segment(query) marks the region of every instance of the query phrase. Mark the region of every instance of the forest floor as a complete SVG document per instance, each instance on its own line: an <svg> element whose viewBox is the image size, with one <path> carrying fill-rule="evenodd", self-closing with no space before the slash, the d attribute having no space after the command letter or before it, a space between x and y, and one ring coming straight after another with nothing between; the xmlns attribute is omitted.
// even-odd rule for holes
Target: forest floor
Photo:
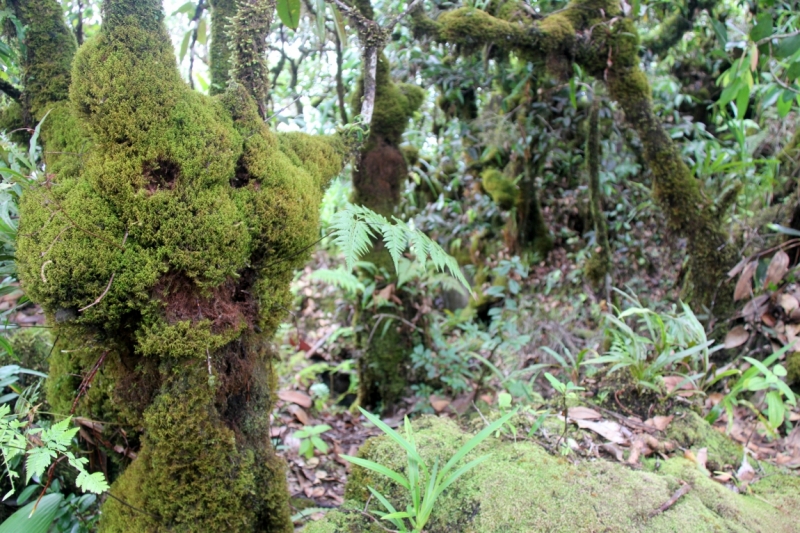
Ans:
<svg viewBox="0 0 800 533"><path fill-rule="evenodd" d="M381 432L346 407L350 403L343 392L344 406L315 396L313 384L320 381L337 388L332 381L343 375L319 370L345 368L355 349L347 335L352 317L352 306L339 291L309 279L310 274L319 268L334 268L337 261L322 249L293 283L300 307L283 333L280 399L273 416L272 435L279 451L289 464L288 477L298 531L306 521L320 518L326 509L342 505L349 467L339 454L354 455L365 440ZM520 294L536 301L537 320L528 321L531 340L516 362L516 368L547 360L548 356L540 347L567 346L575 352L586 347L600 350L600 325L588 308L609 312L606 300L585 283L566 283L576 265L574 252L581 244L568 244L575 232L568 228L578 209L573 199L555 200L544 211L557 238L556 247L546 260L532 266ZM696 453L660 439L673 416L651 416L627 403L634 400L617 396L612 406L594 405L589 391L578 406L569 408L564 431L542 430L532 437L516 437L535 441L556 455L564 440L574 453L570 455L572 461L603 457L638 469L642 458L656 453L665 459L676 454L695 460L713 479L734 489L734 481L756 476L743 466L708 464L703 449ZM635 246L616 245L614 256L616 286L642 297L651 305L677 303L682 269L681 244L670 239L662 221L657 215L652 223L635 225L630 232ZM732 421L723 414L713 426L749 450L751 457L793 469L800 468L800 425L780 438L770 437L757 417L747 407L736 407ZM499 402L497 394L503 390L474 384L472 391L454 397L409 395L386 422L396 428L406 414L425 413L466 421ZM700 404L704 415L723 398L721 393L706 394L668 375L665 380L669 393L682 386L673 396L676 405ZM310 458L298 454L302 441L294 436L297 431L324 425L331 427L320 435L329 449L316 451ZM545 403L551 392L544 379L538 379L537 388ZM548 408L564 424L563 412L550 404L533 407ZM800 408L787 415L794 425L800 418ZM593 379L583 380L581 385L591 388ZM561 280L553 290L553 280Z"/></svg>

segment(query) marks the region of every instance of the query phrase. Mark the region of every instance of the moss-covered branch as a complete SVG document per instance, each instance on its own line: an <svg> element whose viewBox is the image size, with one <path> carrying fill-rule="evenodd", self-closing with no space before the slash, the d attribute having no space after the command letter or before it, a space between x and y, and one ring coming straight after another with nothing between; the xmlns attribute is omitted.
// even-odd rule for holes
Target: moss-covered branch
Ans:
<svg viewBox="0 0 800 533"><path fill-rule="evenodd" d="M717 5L719 0L688 0L685 6L679 6L678 11L668 17L653 31L642 38L642 46L657 55L662 55L675 46L681 39L685 33L692 30L697 16L703 10L711 11Z"/></svg>
<svg viewBox="0 0 800 533"><path fill-rule="evenodd" d="M596 102L590 113L587 140L587 168L590 202L590 211L595 234L596 246L587 266L587 275L596 287L605 285L606 290L610 290L610 284L606 282L611 269L611 250L608 237L608 231L603 208L603 197L599 179L601 151L599 125L599 108Z"/></svg>
<svg viewBox="0 0 800 533"><path fill-rule="evenodd" d="M650 87L645 75L638 67L638 33L632 21L623 17L618 3L608 0L573 0L566 8L537 21L527 20L522 10L513 9L513 0L496 8L496 14L510 18L506 20L468 7L443 13L435 22L418 10L413 14L417 30L438 41L455 43L471 50L486 44L493 44L515 51L523 58L546 63L551 72L559 77L572 73L571 64L576 62L591 75L606 81L612 98L619 102L626 114L626 119L637 132L644 147L644 157L653 173L655 198L666 215L670 227L689 241L694 289L693 297L697 303L723 315L731 310L732 294L728 288L719 289L726 271L734 262L734 252L699 183L692 175L652 108Z"/></svg>
<svg viewBox="0 0 800 533"><path fill-rule="evenodd" d="M73 58L77 49L77 43L64 18L61 4L56 0L7 0L7 4L22 24L26 26L25 39L25 52L22 58L22 79L24 87L22 98L24 109L34 122L40 120L54 104L68 99L71 76L71 67Z"/></svg>
<svg viewBox="0 0 800 533"><path fill-rule="evenodd" d="M230 78L231 60L231 51L229 46L231 22L236 13L236 0L211 0L211 23L210 68L211 85L209 90L212 95L224 92Z"/></svg>
<svg viewBox="0 0 800 533"><path fill-rule="evenodd" d="M267 45L266 41L274 14L276 0L236 0L237 9L236 14L232 19L229 46L232 64L232 76L235 81L243 86L255 99L258 105L259 113L265 119L267 115L267 99L269 87L269 74L266 55Z"/></svg>

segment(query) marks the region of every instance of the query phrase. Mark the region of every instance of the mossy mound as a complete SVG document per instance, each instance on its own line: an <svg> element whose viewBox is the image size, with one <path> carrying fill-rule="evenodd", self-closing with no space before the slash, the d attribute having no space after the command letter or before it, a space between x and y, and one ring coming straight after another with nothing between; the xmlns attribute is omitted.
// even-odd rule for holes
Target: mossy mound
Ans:
<svg viewBox="0 0 800 533"><path fill-rule="evenodd" d="M682 458L664 460L659 470L635 470L620 464L602 460L574 464L567 459L551 456L538 445L527 442L505 442L491 439L472 452L471 458L491 452L491 458L459 479L437 500L431 520L424 530L429 533L460 532L464 533L595 532L759 532L794 532L800 516L800 477L777 474L749 486L753 494L741 495L708 478L694 463ZM388 496L397 509L404 509L409 502L401 490L383 477L355 467L347 486L345 507L306 527L305 533L377 533L385 530L361 514L367 497L367 486L371 486ZM437 457L440 465L469 439L452 421L431 417L415 422L416 440L422 457L431 465ZM400 447L383 437L368 440L359 454L401 472L404 468L405 456ZM681 486L682 482L689 483L691 490L663 513L654 514ZM378 509L377 504L373 499L370 508Z"/></svg>
<svg viewBox="0 0 800 533"><path fill-rule="evenodd" d="M39 106L48 116L43 136L46 152L69 150L70 157L48 162L48 177L23 196L17 256L21 280L28 295L41 306L70 350L58 350L50 362L49 400L56 411L70 411L83 378L99 368L78 404L80 414L120 425L143 445L137 458L113 484L99 529L106 532L291 531L282 463L271 449L268 424L276 384L268 343L290 302L288 283L318 235L318 208L326 183L341 170L345 147L336 138L273 134L260 118L255 100L240 86L230 85L224 94L211 98L192 91L179 77L172 44L163 24L164 14L159 0L105 0L102 31L79 50L74 60L68 99Z"/></svg>

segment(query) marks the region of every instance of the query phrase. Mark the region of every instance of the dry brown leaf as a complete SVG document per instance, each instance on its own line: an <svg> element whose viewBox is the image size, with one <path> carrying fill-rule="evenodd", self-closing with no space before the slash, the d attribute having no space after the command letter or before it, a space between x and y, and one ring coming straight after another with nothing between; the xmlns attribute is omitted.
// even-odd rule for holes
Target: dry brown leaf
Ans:
<svg viewBox="0 0 800 533"><path fill-rule="evenodd" d="M440 413L452 402L448 399L440 398L435 395L431 395L429 399L432 406L436 413Z"/></svg>
<svg viewBox="0 0 800 533"><path fill-rule="evenodd" d="M696 455L695 459L696 463L704 469L706 468L706 464L708 459L708 451L706 447L699 449Z"/></svg>
<svg viewBox="0 0 800 533"><path fill-rule="evenodd" d="M664 431L674 418L674 415L668 416L656 416L652 418L645 421L645 425L656 428L660 431Z"/></svg>
<svg viewBox="0 0 800 533"><path fill-rule="evenodd" d="M293 415L296 419L304 425L307 425L309 421L308 415L304 409L298 405L291 404L287 407L287 411Z"/></svg>
<svg viewBox="0 0 800 533"><path fill-rule="evenodd" d="M692 386L694 385L684 376L663 376L663 380L668 393L672 393L679 385L681 391L678 395L685 396L690 396L698 392L700 392Z"/></svg>
<svg viewBox="0 0 800 533"><path fill-rule="evenodd" d="M800 306L800 304L794 296L783 293L778 298L778 305L783 309L786 314L790 314L796 309Z"/></svg>
<svg viewBox="0 0 800 533"><path fill-rule="evenodd" d="M741 275L736 284L734 294L734 300L737 301L746 297L752 293L752 279L756 271L757 265L757 261L751 261L745 266Z"/></svg>
<svg viewBox="0 0 800 533"><path fill-rule="evenodd" d="M630 453L628 458L627 463L632 465L637 464L641 455L645 448L645 444L641 440L637 439L631 443Z"/></svg>
<svg viewBox="0 0 800 533"><path fill-rule="evenodd" d="M747 459L747 455L745 454L741 465L736 474L738 480L746 486L750 482L755 478L756 473L754 469L749 464Z"/></svg>
<svg viewBox="0 0 800 533"><path fill-rule="evenodd" d="M761 322L768 326L769 327L774 327L777 322L776 320L768 310L761 315Z"/></svg>
<svg viewBox="0 0 800 533"><path fill-rule="evenodd" d="M730 330L725 337L724 346L726 349L730 349L738 347L744 344L749 338L750 334L742 325L738 325Z"/></svg>
<svg viewBox="0 0 800 533"><path fill-rule="evenodd" d="M282 400L287 402L294 403L302 407L306 408L310 408L312 405L312 399L306 394L302 392L294 390L282 390L278 392L278 397Z"/></svg>
<svg viewBox="0 0 800 533"><path fill-rule="evenodd" d="M741 261L728 272L728 278L732 278L739 274L748 262L748 258L743 258Z"/></svg>
<svg viewBox="0 0 800 533"><path fill-rule="evenodd" d="M721 483L725 483L729 482L732 478L732 474L725 472L715 472L715 474L712 478L712 479Z"/></svg>
<svg viewBox="0 0 800 533"><path fill-rule="evenodd" d="M620 424L615 422L606 420L602 421L576 420L574 421L581 429L588 429L600 435L608 440L617 444L623 444L627 442L627 440L622 433Z"/></svg>
<svg viewBox="0 0 800 533"><path fill-rule="evenodd" d="M395 287L394 283L391 283L379 291L376 292L374 298L376 302L389 301L392 297L394 295Z"/></svg>
<svg viewBox="0 0 800 533"><path fill-rule="evenodd" d="M624 462L624 452L617 444L608 442L610 443L605 443L600 446L601 449L614 456L618 462Z"/></svg>
<svg viewBox="0 0 800 533"><path fill-rule="evenodd" d="M762 314L768 307L769 296L764 294L756 297L747 302L741 313L743 317L752 319Z"/></svg>
<svg viewBox="0 0 800 533"><path fill-rule="evenodd" d="M772 283L776 284L780 282L789 269L790 259L787 253L782 250L778 250L773 256L768 267L763 285L763 288L767 288Z"/></svg>
<svg viewBox="0 0 800 533"><path fill-rule="evenodd" d="M568 415L570 419L577 420L597 420L602 418L602 415L598 412L590 408L581 406L577 406L568 408Z"/></svg>

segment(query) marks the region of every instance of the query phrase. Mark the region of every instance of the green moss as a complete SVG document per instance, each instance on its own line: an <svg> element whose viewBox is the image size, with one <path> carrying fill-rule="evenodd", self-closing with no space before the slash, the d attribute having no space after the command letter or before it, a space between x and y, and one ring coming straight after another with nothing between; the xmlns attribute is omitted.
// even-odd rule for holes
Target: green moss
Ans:
<svg viewBox="0 0 800 533"><path fill-rule="evenodd" d="M793 352L787 355L786 365L787 375L787 381L791 384L797 386L800 382L800 352Z"/></svg>
<svg viewBox="0 0 800 533"><path fill-rule="evenodd" d="M535 443L513 443L489 439L466 459L491 452L491 458L456 481L436 502L431 520L425 530L431 533L458 531L474 533L508 533L538 531L568 531L577 533L596 531L662 533L680 531L705 532L730 531L792 531L798 514L797 478L785 475L771 476L752 485L752 491L781 499L784 513L775 513L775 508L758 497L739 495L709 478L692 463L682 458L664 460L658 472L632 470L623 465L602 460L575 463L550 455ZM355 467L346 490L349 505L344 512L328 513L324 519L307 526L306 533L344 533L366 531L372 521L347 511L351 508L362 508L366 499L365 485L371 486L387 495L398 509L409 503L403 491L380 476ZM415 423L415 437L422 456L429 463L446 461L469 437L449 420L424 418ZM359 454L400 472L406 456L397 445L383 437L369 440ZM683 480L693 488L669 509L651 518L650 514L664 504L680 486ZM368 509L378 511L380 506L373 500Z"/></svg>
<svg viewBox="0 0 800 533"><path fill-rule="evenodd" d="M210 57L210 75L211 85L209 91L211 95L224 93L230 79L231 59L231 52L229 46L230 21L236 13L236 0L211 0L211 34Z"/></svg>
<svg viewBox="0 0 800 533"><path fill-rule="evenodd" d="M520 192L514 180L507 177L499 170L492 168L484 170L481 174L482 184L484 189L492 198L495 203L502 209L507 210L512 208L517 204L520 199Z"/></svg>
<svg viewBox="0 0 800 533"><path fill-rule="evenodd" d="M52 104L67 99L70 82L71 64L77 48L77 44L72 33L65 23L60 3L56 0L7 0L8 5L13 9L20 22L26 26L25 35L25 51L22 61L22 79L25 87L24 94L24 104L34 121L38 123Z"/></svg>
<svg viewBox="0 0 800 533"><path fill-rule="evenodd" d="M140 436L143 446L138 457L114 484L113 494L137 508L136 512L110 498L103 509L102 531L291 531L283 467L269 444L269 418L276 383L266 346L290 304L288 286L294 269L305 260L318 233L318 208L325 185L341 169L345 148L339 140L297 134L275 135L260 119L258 105L242 86L233 84L217 99L195 93L180 79L159 1L106 1L102 31L75 56L69 105L55 104L42 133L49 149L64 146L74 155L47 161L51 177L27 192L22 201L17 259L24 290L43 308L65 343L52 357L48 394L56 411L69 412L81 381L101 359L103 364L77 405L79 414L122 425L134 443Z"/></svg>

